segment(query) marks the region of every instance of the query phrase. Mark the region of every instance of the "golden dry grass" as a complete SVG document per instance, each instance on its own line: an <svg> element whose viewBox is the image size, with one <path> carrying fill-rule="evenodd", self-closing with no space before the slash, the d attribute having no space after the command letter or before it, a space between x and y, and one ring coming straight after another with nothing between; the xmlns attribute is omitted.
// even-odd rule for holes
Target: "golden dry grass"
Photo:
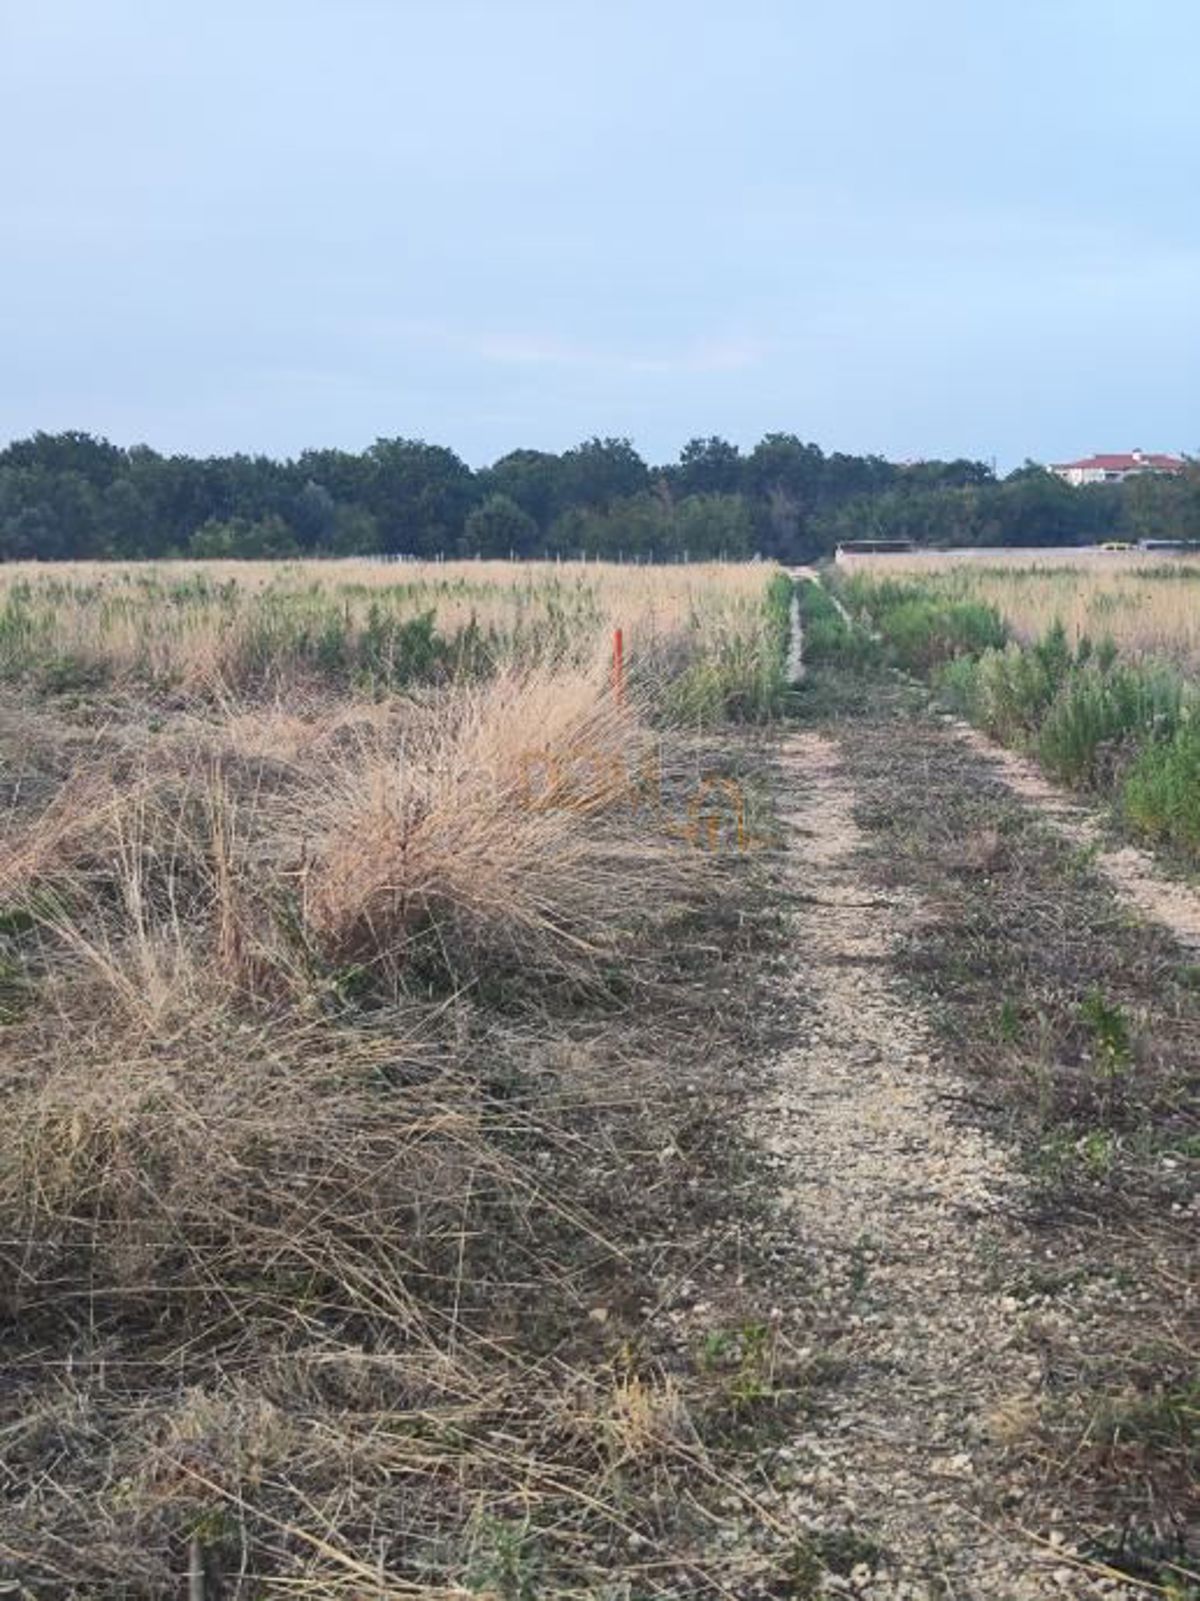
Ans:
<svg viewBox="0 0 1200 1601"><path fill-rule="evenodd" d="M1057 620L1062 622L1073 644L1085 635L1096 642L1110 637L1124 655L1156 657L1177 662L1191 672L1200 670L1200 562L1138 552L1082 552L1078 554L980 551L965 557L930 552L881 557L860 556L847 563L846 571L867 572L873 577L918 577L956 598L980 601L995 606L1020 640L1027 642L1041 637Z"/></svg>
<svg viewBox="0 0 1200 1601"><path fill-rule="evenodd" d="M663 1166L662 1148L707 1150L706 1073L717 1069L728 998L709 1008L713 947L702 918L740 905L747 865L698 848L681 828L695 757L661 717L671 635L761 604L765 571L725 573L729 594L706 602L692 572L604 577L600 619L567 658L510 660L401 695L286 670L238 684L228 658L198 694L127 685L46 698L24 683L0 695L5 810L0 830L0 1305L6 1323L0 1576L32 1593L150 1597L179 1593L190 1548L223 1574L224 1595L519 1595L530 1523L537 1524L552 1594L593 1594L596 1579L673 1564L703 1589L714 1560L692 1534L695 1498L731 1493L697 1448L681 1381L637 1351L647 1332L620 1309L656 1292L642 1259L646 1239L673 1242L723 1185L709 1158ZM624 699L613 696L604 627L639 602L643 648ZM115 661L135 632L88 631L95 596L57 593L57 614ZM238 567L250 596L284 580ZM223 637L210 612L196 663ZM701 964L703 986L673 972L685 959Z"/></svg>
<svg viewBox="0 0 1200 1601"><path fill-rule="evenodd" d="M429 718L407 735L403 763L385 751L360 751L334 765L321 795L297 821L318 834L317 862L306 876L304 906L310 925L346 958L400 943L428 918L438 919L442 939L461 932L467 918L473 945L488 944L487 930L525 952L562 945L583 952L612 913L613 843L619 839L625 867L653 882L664 858L653 844L643 855L628 777L654 748L651 735L625 707L596 694L596 678L582 674L535 678L505 673L479 690L466 692L453 710L453 735ZM608 816L609 829L592 825Z"/></svg>
<svg viewBox="0 0 1200 1601"><path fill-rule="evenodd" d="M0 566L0 676L17 677L33 665L58 664L75 676L168 683L203 692L228 691L269 675L285 683L301 664L333 671L355 665L380 673L390 666L396 628L427 618L443 647L437 664L442 675L474 670L478 662L531 665L540 660L584 661L620 626L630 650L647 654L715 627L750 632L761 623L763 591L773 568L759 564L702 564L653 567L606 564L485 562L397 563L359 558L340 561L11 564Z"/></svg>

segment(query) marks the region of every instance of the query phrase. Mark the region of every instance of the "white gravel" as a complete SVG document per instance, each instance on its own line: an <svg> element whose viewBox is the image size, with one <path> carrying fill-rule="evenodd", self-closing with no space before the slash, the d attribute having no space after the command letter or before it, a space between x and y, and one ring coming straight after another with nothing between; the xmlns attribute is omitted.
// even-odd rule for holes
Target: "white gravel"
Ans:
<svg viewBox="0 0 1200 1601"><path fill-rule="evenodd" d="M961 1088L934 1059L925 1020L896 991L889 959L894 940L916 906L880 896L857 863L851 793L831 738L801 732L783 747L784 807L794 888L805 898L793 913L796 985L806 1017L801 1039L779 1059L775 1091L752 1115L755 1132L777 1158L799 1250L812 1268L808 1293L841 1312L832 1357L847 1364L846 1374L822 1390L821 1405L785 1450L782 1501L799 1534L850 1530L876 1542L887 1558L826 1579L827 1594L870 1597L872 1601L1005 1601L1134 1596L1142 1591L1077 1564L1011 1449L1036 1422L1041 1374L1036 1342L1029 1337L1030 1306L1004 1293L988 1263L1035 1252L1012 1219L1021 1184L1000 1147L980 1132L950 1121L946 1095ZM803 1324L808 1309L783 1307L784 1322Z"/></svg>

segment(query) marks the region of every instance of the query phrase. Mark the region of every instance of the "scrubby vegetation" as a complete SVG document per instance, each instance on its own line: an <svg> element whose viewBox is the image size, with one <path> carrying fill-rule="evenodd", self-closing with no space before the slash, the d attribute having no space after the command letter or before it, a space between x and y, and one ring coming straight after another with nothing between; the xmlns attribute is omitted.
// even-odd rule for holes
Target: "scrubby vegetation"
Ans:
<svg viewBox="0 0 1200 1601"><path fill-rule="evenodd" d="M901 580L940 600L982 603L999 613L1013 637L1023 644L1034 643L1060 623L1072 647L1084 639L1110 641L1124 656L1164 659L1192 672L1200 668L1200 564L1194 559L1125 552L1038 555L1035 551L1008 551L967 559L924 553L892 556L875 563L871 557L851 557L846 571L869 580Z"/></svg>
<svg viewBox="0 0 1200 1601"><path fill-rule="evenodd" d="M1175 658L1120 649L1110 634L1095 641L1056 618L1039 638L1030 639L992 603L966 597L990 592L991 584L973 568L965 579L956 568L944 577L891 579L860 572L839 580L836 589L857 621L857 631L843 627L831 637L833 657L853 664L870 638L880 659L929 679L947 703L997 739L1033 754L1052 778L1111 800L1128 828L1194 859L1200 858L1200 827L1191 779L1195 772L1200 689L1186 666L1187 650ZM1168 569L1154 580L1171 588L1191 585L1191 574Z"/></svg>
<svg viewBox="0 0 1200 1601"><path fill-rule="evenodd" d="M777 572L767 585L761 616L750 630L734 613L720 619L694 612L689 621L693 659L670 683L664 700L671 716L690 720L719 721L727 718L739 721L763 721L783 708L787 692L786 667L790 637L792 584L788 576Z"/></svg>
<svg viewBox="0 0 1200 1601"><path fill-rule="evenodd" d="M1200 860L1200 728L1193 720L1176 727L1170 737L1142 750L1132 763L1124 782L1122 800L1126 817L1137 830L1151 840L1162 840L1183 849L1192 857Z"/></svg>
<svg viewBox="0 0 1200 1601"><path fill-rule="evenodd" d="M823 585L815 582L803 581L797 585L796 593L803 633L804 660L813 666L834 662L847 671L878 660L876 642L869 631L854 627Z"/></svg>
<svg viewBox="0 0 1200 1601"><path fill-rule="evenodd" d="M614 628L622 627L632 667L648 687L671 685L694 668L708 687L707 709L720 716L727 702L749 719L777 712L789 581L767 565L620 569L596 564L410 563L363 562L81 564L63 569L23 563L0 568L0 682L64 691L104 687L211 694L304 683L382 693L409 687L443 687L482 681L506 665L581 667L609 648Z"/></svg>
<svg viewBox="0 0 1200 1601"><path fill-rule="evenodd" d="M927 672L948 661L1003 644L1006 630L995 609L985 604L941 598L927 593L919 584L849 577L841 590L847 610L867 615L893 662L912 672Z"/></svg>

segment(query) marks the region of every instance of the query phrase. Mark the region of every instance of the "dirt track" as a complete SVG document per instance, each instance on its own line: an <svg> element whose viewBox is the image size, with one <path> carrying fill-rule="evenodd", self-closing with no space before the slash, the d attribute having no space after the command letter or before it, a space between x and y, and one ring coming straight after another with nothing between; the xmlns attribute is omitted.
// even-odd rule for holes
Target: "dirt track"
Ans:
<svg viewBox="0 0 1200 1601"><path fill-rule="evenodd" d="M778 1063L776 1092L756 1118L764 1141L781 1161L784 1188L799 1234L815 1253L818 1296L848 1308L835 1359L846 1362L853 1381L833 1388L827 1408L792 1443L795 1477L787 1508L800 1527L819 1537L847 1527L880 1552L831 1585L877 1598L971 1597L975 1601L1141 1594L1076 1564L1070 1551L1021 1531L1026 1485L1006 1449L1036 1419L1039 1364L1021 1337L1023 1309L998 1288L988 1268L990 1253L1032 1251L1012 1219L1021 1185L1002 1150L984 1134L951 1121L946 1106L957 1086L933 1062L924 1020L896 990L889 954L901 925L920 909L897 897L882 897L856 860L855 800L832 737L804 732L787 740L782 755L784 813L799 908L793 915L794 947L802 956L793 978L812 1024Z"/></svg>

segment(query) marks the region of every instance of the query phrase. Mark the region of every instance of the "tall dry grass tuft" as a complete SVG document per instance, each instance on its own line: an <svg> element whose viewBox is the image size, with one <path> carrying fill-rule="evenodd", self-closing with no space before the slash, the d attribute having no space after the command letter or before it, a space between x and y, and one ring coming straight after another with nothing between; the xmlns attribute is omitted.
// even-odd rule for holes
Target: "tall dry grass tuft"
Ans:
<svg viewBox="0 0 1200 1601"><path fill-rule="evenodd" d="M296 822L311 830L311 855L304 882L304 919L338 960L402 960L408 943L420 935L488 957L577 974L636 919L649 894L666 910L696 876L696 858L666 847L657 813L662 745L631 703L618 704L609 692L602 667L566 673L508 671L460 696L448 719L428 717L410 728L399 751L367 744L335 763L314 809Z"/></svg>

